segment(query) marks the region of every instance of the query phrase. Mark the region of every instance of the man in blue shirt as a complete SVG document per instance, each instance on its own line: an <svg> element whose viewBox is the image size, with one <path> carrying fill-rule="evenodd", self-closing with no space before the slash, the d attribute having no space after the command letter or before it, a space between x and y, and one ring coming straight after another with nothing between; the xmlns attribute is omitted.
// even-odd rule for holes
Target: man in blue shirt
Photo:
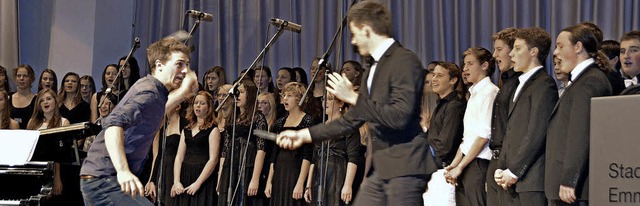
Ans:
<svg viewBox="0 0 640 206"><path fill-rule="evenodd" d="M194 72L189 69L189 48L176 39L166 38L148 46L147 55L152 74L141 79L134 84L108 117L102 121L103 131L99 134L89 150L80 172L81 186L85 205L104 205L108 204L125 205L153 205L143 197L143 186L137 176L141 170L157 130L158 130L166 110L173 108L197 88L197 78Z"/></svg>

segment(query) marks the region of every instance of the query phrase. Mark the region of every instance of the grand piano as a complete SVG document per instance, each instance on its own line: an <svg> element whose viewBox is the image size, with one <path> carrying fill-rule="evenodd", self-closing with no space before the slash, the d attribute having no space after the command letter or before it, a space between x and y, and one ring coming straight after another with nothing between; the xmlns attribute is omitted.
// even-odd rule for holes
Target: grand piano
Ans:
<svg viewBox="0 0 640 206"><path fill-rule="evenodd" d="M44 206L51 205L50 200L52 196L53 176L54 162L66 164L79 168L81 155L77 148L76 140L83 139L89 136L95 135L100 132L101 127L91 123L86 122L50 129L42 130L31 161L22 165L0 165L0 205L15 205ZM64 185L64 189L75 190L79 191L79 184L74 185ZM64 174L64 171L62 175L70 175L70 178L78 179L78 174Z"/></svg>

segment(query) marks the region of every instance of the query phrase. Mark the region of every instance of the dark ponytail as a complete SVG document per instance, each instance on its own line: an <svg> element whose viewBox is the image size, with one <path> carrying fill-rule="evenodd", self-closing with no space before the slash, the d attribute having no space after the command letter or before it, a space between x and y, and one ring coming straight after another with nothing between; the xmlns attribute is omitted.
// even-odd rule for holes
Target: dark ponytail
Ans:
<svg viewBox="0 0 640 206"><path fill-rule="evenodd" d="M605 72L605 73L609 73L613 70L609 64L608 58L603 52L599 51L598 52L599 44L597 33L596 30L591 27L587 25L582 24L578 24L573 26L568 27L562 30L571 33L570 39L571 43L575 45L577 42L581 42L585 51L588 53L589 57L594 58L595 62L599 68Z"/></svg>
<svg viewBox="0 0 640 206"><path fill-rule="evenodd" d="M589 52L589 54L595 61L595 63L600 69L606 73L610 73L613 72L613 67L612 69L608 58L606 54L605 54L601 51L597 51L599 52Z"/></svg>

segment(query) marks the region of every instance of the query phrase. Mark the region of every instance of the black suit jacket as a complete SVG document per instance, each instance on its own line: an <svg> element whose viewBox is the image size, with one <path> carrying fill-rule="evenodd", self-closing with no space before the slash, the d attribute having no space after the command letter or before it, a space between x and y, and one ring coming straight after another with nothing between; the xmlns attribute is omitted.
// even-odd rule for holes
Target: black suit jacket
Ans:
<svg viewBox="0 0 640 206"><path fill-rule="evenodd" d="M612 93L611 85L608 80L606 74L599 68L595 64L591 64L568 86L556 105L551 116L548 128L546 146L545 173L545 194L548 200L559 200L559 186L563 185L575 188L577 200L588 200L588 175L589 147L590 123L590 106L592 97L610 96Z"/></svg>
<svg viewBox="0 0 640 206"><path fill-rule="evenodd" d="M361 125L367 122L372 141L370 145L373 153L371 171L375 170L379 178L388 179L401 176L429 174L436 170L435 162L428 152L427 142L419 123L420 99L422 92L425 70L422 69L421 61L413 52L401 47L399 43L395 42L378 61L370 89L366 84L370 69L365 70L356 105L350 108L343 118L333 121L325 125L317 125L309 129L312 139L316 141L339 137L358 130ZM431 165L428 169L427 164Z"/></svg>
<svg viewBox="0 0 640 206"><path fill-rule="evenodd" d="M620 95L629 95L640 94L640 84L636 84L636 85L631 86L627 88L620 93Z"/></svg>
<svg viewBox="0 0 640 206"><path fill-rule="evenodd" d="M544 67L535 72L522 87L514 104L513 102L513 95L510 100L507 122L507 126L502 150L499 158L505 162L507 168L519 178L514 188L516 192L544 191L544 175L545 143L547 127L549 122L549 118L558 99L557 87L554 79L546 73Z"/></svg>

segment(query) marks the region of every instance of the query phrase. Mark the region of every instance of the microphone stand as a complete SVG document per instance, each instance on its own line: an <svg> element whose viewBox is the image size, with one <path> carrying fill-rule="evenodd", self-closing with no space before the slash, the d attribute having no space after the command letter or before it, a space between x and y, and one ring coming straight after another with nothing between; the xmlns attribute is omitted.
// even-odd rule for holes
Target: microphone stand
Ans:
<svg viewBox="0 0 640 206"><path fill-rule="evenodd" d="M241 80L245 78L249 71L253 69L259 60L263 58L266 53L270 48L277 38L281 35L284 30L285 26L284 24L280 24L276 33L269 41L267 44L252 63L251 64L247 70L232 86L228 93L223 100L216 109L215 111L217 112L221 109L224 104L237 88L241 82Z"/></svg>
<svg viewBox="0 0 640 206"><path fill-rule="evenodd" d="M164 172L164 152L166 149L167 133L170 122L170 121L172 114L168 114L170 115L165 115L165 119L164 128L162 133L163 134L158 137L163 139L162 140L162 145L159 147L158 152L160 156L160 167L158 168L157 189L156 201L158 206L164 206L163 201L162 203L162 198L159 198L158 194L159 195L163 194L163 190L164 178L163 180ZM177 111L172 111L175 112Z"/></svg>
<svg viewBox="0 0 640 206"><path fill-rule="evenodd" d="M227 95L220 104L216 110L217 111L222 108L222 105L228 100L229 96L234 94L235 90L239 87L239 85L249 72L250 70L254 68L258 61L262 59L266 53L270 48L278 37L282 34L286 25L284 23L279 25L277 32L274 35L267 43L263 49L249 67L238 80L232 86ZM250 123L250 128L246 144L243 151L242 162L243 163L238 165L241 166L239 176L238 174L239 179L235 189L232 193L232 187L233 179L231 178L229 180L229 184L227 201L227 205L233 205L231 200L235 199L235 195L241 182L243 186L242 192L245 192L244 187L246 183L244 181L244 166L246 162L246 154L248 150L249 141L252 134L253 120L255 117L257 106L257 94L256 99L254 103L254 110L252 116L252 120ZM234 112L234 136L235 134L235 130L236 118ZM230 177L232 178L232 173L230 173ZM231 158L233 159L233 155ZM243 198L240 199L244 200Z"/></svg>
<svg viewBox="0 0 640 206"><path fill-rule="evenodd" d="M187 37L189 37L184 40L184 44L187 45L187 44L193 35L193 34L195 31L199 26L201 22L201 20L204 16L204 14L202 12L201 14L197 16L195 21L194 24L189 32ZM186 13L185 15L187 15Z"/></svg>
<svg viewBox="0 0 640 206"><path fill-rule="evenodd" d="M324 186L326 179L326 174L328 169L329 149L330 144L330 140L321 142L321 146L319 166L319 172L318 191L316 201L318 206L322 206L324 197ZM336 32L329 47L325 53L323 54L318 63L318 68L314 74L312 80L316 80L315 79L322 68L326 68L327 60L334 48L334 46L338 37L342 32L343 28L346 24L347 20L347 16L345 15L342 21L340 26ZM326 88L323 97L323 107L322 120L323 124L326 123L326 95L327 93ZM304 100L308 94L311 88L311 84L309 84L299 103L299 106L302 106ZM327 76L328 71L325 70L324 83L325 89L327 84ZM352 0L351 6L355 4L357 0Z"/></svg>
<svg viewBox="0 0 640 206"><path fill-rule="evenodd" d="M238 157L240 157L240 161L243 162L238 166L240 166L239 171L240 171L238 176L239 178L235 188L231 199L234 199L240 185L242 185L242 194L247 193L246 188L247 186L245 180L246 167L245 167L247 159L247 154L250 141L253 132L253 128L257 109L258 98L257 97L260 93L260 92L259 88L257 92L256 98L254 102L254 107L252 113L252 115L249 127L249 131L246 142L242 151L242 155ZM244 197L244 195L243 195L240 202L239 201L239 205L243 205ZM232 205L229 201L228 206ZM263 162L263 166L264 168L264 164ZM249 111L244 111L247 112Z"/></svg>
<svg viewBox="0 0 640 206"><path fill-rule="evenodd" d="M110 93L112 92L112 90L115 86L119 77L121 77L121 74L132 55L140 46L140 40L137 36L136 38L135 36L134 43L128 54L124 60L124 63L119 67L114 81L111 85L111 86L106 89L104 93L102 98L100 100L98 106L99 109L104 102L104 99L109 95L114 95ZM118 100L119 100L120 95L117 96ZM119 87L121 85L118 85L118 89Z"/></svg>

